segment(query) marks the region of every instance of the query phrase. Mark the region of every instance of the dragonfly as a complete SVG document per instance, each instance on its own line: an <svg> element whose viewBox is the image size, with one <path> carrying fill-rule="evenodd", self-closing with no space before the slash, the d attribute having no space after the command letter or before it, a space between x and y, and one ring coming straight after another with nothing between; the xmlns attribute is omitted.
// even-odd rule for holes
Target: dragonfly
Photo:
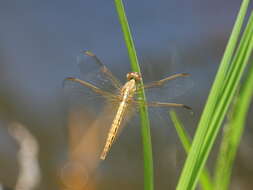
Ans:
<svg viewBox="0 0 253 190"><path fill-rule="evenodd" d="M170 102L166 102L154 101L148 102L138 98L138 94L140 90L155 89L159 89L165 87L169 81L175 80L177 78L182 78L190 76L188 73L179 73L169 76L157 81L151 82L147 84L142 85L142 77L140 73L134 72L128 72L126 75L126 81L123 85L118 78L105 66L95 54L89 51L84 51L81 53L84 58L79 64L81 70L85 70L85 67L88 66L87 62L92 64L97 68L100 78L101 81L106 81L114 90L103 89L105 82L97 86L93 82L89 82L83 79L74 77L69 77L64 80L64 87L67 82L78 84L83 87L81 88L87 89L91 92L92 96L97 97L97 96L101 97L107 101L105 102L112 102L116 107L115 115L112 119L110 126L100 157L101 160L105 160L106 157L118 134L119 130L123 124L123 120L128 116L129 110L133 109L133 107L136 111L138 107L144 105L150 107L163 107L167 108L176 107L188 109L190 110L192 108L184 104Z"/></svg>

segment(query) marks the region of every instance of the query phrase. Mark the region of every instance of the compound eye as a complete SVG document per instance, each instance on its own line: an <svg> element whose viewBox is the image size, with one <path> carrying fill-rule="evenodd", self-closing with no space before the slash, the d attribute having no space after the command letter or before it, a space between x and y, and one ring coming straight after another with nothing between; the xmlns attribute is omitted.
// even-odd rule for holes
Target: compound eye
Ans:
<svg viewBox="0 0 253 190"><path fill-rule="evenodd" d="M131 72L133 73L128 73L127 76L127 80L132 80L133 79L137 81L140 81L141 79L140 75L136 72Z"/></svg>

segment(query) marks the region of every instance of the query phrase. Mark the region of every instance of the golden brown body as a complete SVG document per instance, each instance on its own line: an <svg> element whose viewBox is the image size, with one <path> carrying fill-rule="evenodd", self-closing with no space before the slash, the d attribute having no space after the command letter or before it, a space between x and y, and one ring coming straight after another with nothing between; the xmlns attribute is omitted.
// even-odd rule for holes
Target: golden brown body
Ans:
<svg viewBox="0 0 253 190"><path fill-rule="evenodd" d="M113 121L107 137L106 143L103 150L101 155L100 158L104 160L110 148L113 143L116 136L119 128L121 124L127 110L128 104L129 104L129 100L131 100L136 91L136 81L133 79L131 79L124 85L120 93L123 98L119 105L118 109Z"/></svg>

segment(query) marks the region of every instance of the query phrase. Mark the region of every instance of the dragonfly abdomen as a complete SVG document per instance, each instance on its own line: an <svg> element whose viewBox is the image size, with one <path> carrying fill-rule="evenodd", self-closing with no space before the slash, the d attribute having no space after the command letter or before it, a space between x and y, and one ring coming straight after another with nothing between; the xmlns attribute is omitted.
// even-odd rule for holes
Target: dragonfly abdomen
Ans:
<svg viewBox="0 0 253 190"><path fill-rule="evenodd" d="M136 87L135 86L135 81L133 80L131 80L127 82L123 88L123 89L122 93L123 97L122 101L119 106L116 114L111 126L106 142L105 146L101 155L100 158L104 160L110 148L114 141L125 114L127 110L128 102L129 102L128 100L132 98L135 92Z"/></svg>
<svg viewBox="0 0 253 190"><path fill-rule="evenodd" d="M109 132L108 135L105 146L101 155L100 158L104 160L110 148L114 141L117 134L119 128L121 124L125 113L127 108L127 102L123 101L122 101L119 106L118 110L113 121Z"/></svg>

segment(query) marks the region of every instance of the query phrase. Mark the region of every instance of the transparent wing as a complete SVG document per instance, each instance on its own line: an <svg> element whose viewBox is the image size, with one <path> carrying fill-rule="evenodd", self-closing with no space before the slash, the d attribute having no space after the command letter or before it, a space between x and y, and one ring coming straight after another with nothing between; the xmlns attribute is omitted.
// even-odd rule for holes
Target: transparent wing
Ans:
<svg viewBox="0 0 253 190"><path fill-rule="evenodd" d="M96 112L100 109L108 102L116 102L117 100L117 95L115 95L109 92L103 90L97 87L90 83L80 79L71 77L72 78L66 78L64 81L64 92L67 103L68 101L68 106L72 109L83 109L85 110L92 109Z"/></svg>
<svg viewBox="0 0 253 190"><path fill-rule="evenodd" d="M194 84L189 74L185 73L178 73L163 78L160 80L148 83L143 86L139 86L138 88L139 90L143 88L145 89L145 91L148 101L153 101L166 102L170 101L175 98L181 96L186 93L187 93L188 90L192 88Z"/></svg>
<svg viewBox="0 0 253 190"><path fill-rule="evenodd" d="M151 111L150 118L151 116L151 122L156 125L161 125L165 119L163 118L168 118L168 111L175 108L177 109L181 109L182 112L192 113L190 106L180 101L180 102L171 99L180 96L187 92L187 90L191 89L193 85L193 80L189 79L190 75L186 73L179 73L164 78L160 80L151 82L143 86L139 86L138 89L139 90L145 89L145 93L147 97L147 101L146 102L140 99L136 98L133 102L137 108L139 105L145 105L149 107L149 111Z"/></svg>
<svg viewBox="0 0 253 190"><path fill-rule="evenodd" d="M64 81L64 91L66 99L68 102L68 104L71 108L86 109L94 110L96 112L103 107L105 103L109 101L111 102L116 101L116 95L113 95L118 93L121 86L120 82L114 77L108 68L92 53L87 51L85 52L81 52L77 59L78 65L80 69L80 74L77 78L73 77L66 78Z"/></svg>
<svg viewBox="0 0 253 190"><path fill-rule="evenodd" d="M96 55L91 52L87 51L82 51L84 52L81 52L77 59L79 68L80 68L81 79L83 79L92 83L98 87L100 88L109 90L114 89L119 89L123 86L120 82L112 73L99 59Z"/></svg>

